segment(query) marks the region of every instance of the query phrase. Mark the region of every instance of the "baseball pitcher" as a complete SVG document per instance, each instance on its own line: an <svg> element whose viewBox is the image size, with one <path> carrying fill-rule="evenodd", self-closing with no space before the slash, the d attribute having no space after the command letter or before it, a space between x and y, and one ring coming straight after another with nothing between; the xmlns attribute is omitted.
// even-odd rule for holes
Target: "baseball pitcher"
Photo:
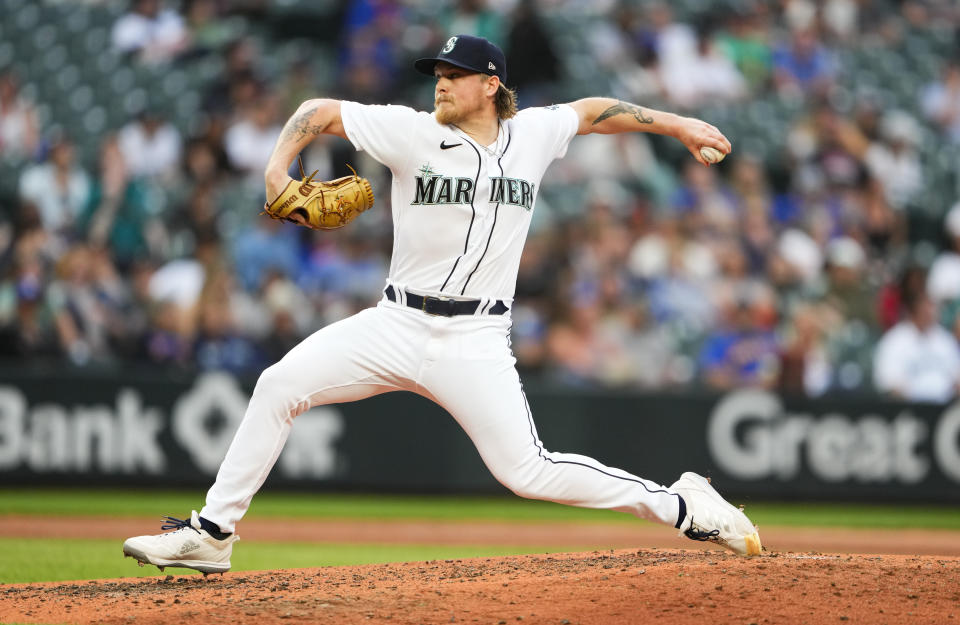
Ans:
<svg viewBox="0 0 960 625"><path fill-rule="evenodd" d="M671 527L693 540L712 541L742 555L757 555L762 548L756 528L741 511L727 503L702 476L686 472L669 488L581 455L548 451L540 441L510 347L511 310L519 262L544 172L554 159L562 158L575 135L650 132L676 137L704 166L730 153L730 143L718 129L702 121L600 97L540 108L516 109L515 94L505 86L507 71L504 53L487 39L463 35L449 38L436 57L417 60L414 68L436 80L434 110L428 113L397 105L368 105L328 99L306 100L287 122L265 170L268 215L316 228L340 227L374 204L369 182L355 175L327 183L291 179L286 173L294 158L319 134L339 135L389 168L392 174L393 255L382 299L378 305L317 331L263 372L202 510L184 521L169 517L163 534L129 538L123 552L143 563L191 568L207 573L228 571L236 527L279 456L296 417L313 406L350 401L400 389L420 394L445 407L470 437L487 467L500 482L520 496L591 508L618 510Z"/></svg>

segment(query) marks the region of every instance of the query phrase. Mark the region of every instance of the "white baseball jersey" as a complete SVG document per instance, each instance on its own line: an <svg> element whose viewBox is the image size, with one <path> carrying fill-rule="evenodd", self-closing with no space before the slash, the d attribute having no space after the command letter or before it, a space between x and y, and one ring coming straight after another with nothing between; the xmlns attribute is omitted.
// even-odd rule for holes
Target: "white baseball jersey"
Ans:
<svg viewBox="0 0 960 625"><path fill-rule="evenodd" d="M521 256L542 176L552 160L563 156L571 139L576 135L579 122L576 112L568 105L524 109L511 119L502 121L495 144L483 147L453 125L438 124L433 114L395 105L363 105L352 102L341 102L341 117L346 134L357 150L365 151L393 173L392 202L394 245L388 281L422 294L512 300Z"/></svg>

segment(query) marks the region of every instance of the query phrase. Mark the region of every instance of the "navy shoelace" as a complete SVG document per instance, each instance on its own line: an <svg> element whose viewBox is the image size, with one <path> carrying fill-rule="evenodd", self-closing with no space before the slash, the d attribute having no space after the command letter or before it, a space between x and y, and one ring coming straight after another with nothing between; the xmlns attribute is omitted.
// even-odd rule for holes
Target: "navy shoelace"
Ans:
<svg viewBox="0 0 960 625"><path fill-rule="evenodd" d="M199 535L199 531L193 528L189 520L184 520L169 516L165 516L160 519L164 522L161 526L161 530L177 530L185 528L196 530Z"/></svg>
<svg viewBox="0 0 960 625"><path fill-rule="evenodd" d="M688 538L699 541L710 541L719 535L719 530L713 530L709 532L706 532L702 530L689 529L684 533Z"/></svg>
<svg viewBox="0 0 960 625"><path fill-rule="evenodd" d="M720 535L720 529L715 529L709 532L695 528L692 524L692 518L691 521L691 527L683 533L684 535L691 539L699 541L711 541Z"/></svg>

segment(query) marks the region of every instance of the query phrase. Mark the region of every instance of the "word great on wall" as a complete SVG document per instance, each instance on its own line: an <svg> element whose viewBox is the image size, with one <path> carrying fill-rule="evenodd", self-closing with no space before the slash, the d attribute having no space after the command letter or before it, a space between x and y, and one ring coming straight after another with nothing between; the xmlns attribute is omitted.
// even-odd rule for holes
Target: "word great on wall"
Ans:
<svg viewBox="0 0 960 625"><path fill-rule="evenodd" d="M789 480L798 476L805 465L816 478L831 483L853 480L860 483L897 481L911 485L923 481L931 471L931 458L923 451L929 440L933 460L946 477L960 483L960 401L947 407L931 432L928 423L907 410L903 410L892 419L870 414L855 416L834 412L821 415L787 412L778 396L762 390L741 390L726 394L711 412L707 427L708 449L719 467L737 479L752 481L770 479Z"/></svg>

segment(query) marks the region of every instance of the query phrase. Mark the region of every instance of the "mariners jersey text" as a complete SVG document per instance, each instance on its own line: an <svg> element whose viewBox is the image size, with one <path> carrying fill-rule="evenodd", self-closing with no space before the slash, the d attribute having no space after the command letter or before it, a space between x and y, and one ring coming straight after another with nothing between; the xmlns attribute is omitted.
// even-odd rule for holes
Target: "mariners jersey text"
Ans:
<svg viewBox="0 0 960 625"><path fill-rule="evenodd" d="M414 205L471 204L474 194L474 180L470 178L450 177L435 175L416 176ZM522 207L527 210L532 210L535 192L535 185L525 180L506 177L491 177L489 202Z"/></svg>

